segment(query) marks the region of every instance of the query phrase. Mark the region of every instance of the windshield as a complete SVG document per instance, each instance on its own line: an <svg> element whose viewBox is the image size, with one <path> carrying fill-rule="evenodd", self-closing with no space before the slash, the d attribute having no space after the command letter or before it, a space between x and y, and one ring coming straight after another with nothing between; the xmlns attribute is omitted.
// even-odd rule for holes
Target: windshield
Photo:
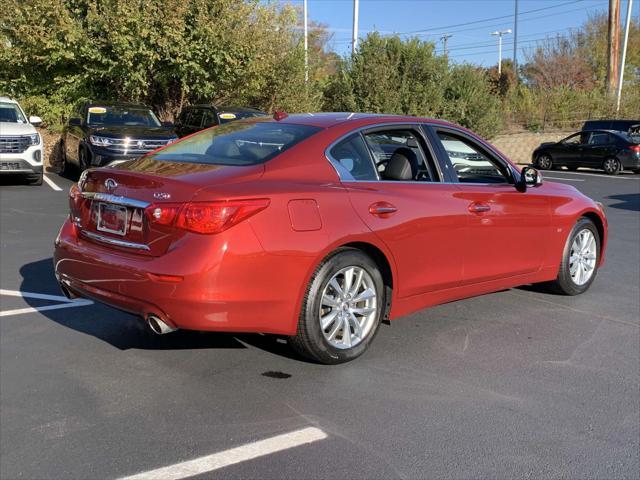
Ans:
<svg viewBox="0 0 640 480"><path fill-rule="evenodd" d="M13 103L4 102L0 102L0 122L15 123L27 123L26 119L17 104Z"/></svg>
<svg viewBox="0 0 640 480"><path fill-rule="evenodd" d="M91 125L106 126L139 126L160 127L161 124L155 115L150 109L133 107L120 107L110 106L106 107L100 106L93 106L88 108L87 119L87 124Z"/></svg>
<svg viewBox="0 0 640 480"><path fill-rule="evenodd" d="M267 114L259 111L240 110L236 110L232 108L227 109L220 109L218 115L220 124L222 124L237 120L248 118L261 117L267 117Z"/></svg>
<svg viewBox="0 0 640 480"><path fill-rule="evenodd" d="M303 125L283 124L271 121L253 119L229 123L211 129L205 130L167 147L149 157L157 160L193 163L200 163L220 165L253 165L263 163L283 152L294 145L321 130L321 128Z"/></svg>

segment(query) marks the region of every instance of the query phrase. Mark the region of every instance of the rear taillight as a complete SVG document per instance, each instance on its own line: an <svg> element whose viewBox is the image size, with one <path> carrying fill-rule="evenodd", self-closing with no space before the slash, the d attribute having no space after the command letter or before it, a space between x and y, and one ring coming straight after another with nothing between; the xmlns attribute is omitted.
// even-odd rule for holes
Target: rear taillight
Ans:
<svg viewBox="0 0 640 480"><path fill-rule="evenodd" d="M71 187L69 193L69 199L70 217L73 224L77 226L81 226L82 208L83 199L81 190L75 182Z"/></svg>
<svg viewBox="0 0 640 480"><path fill-rule="evenodd" d="M183 206L172 204L151 205L144 211L150 223L169 226L173 225L177 228L198 233L207 234L219 233L263 210L269 205L269 199L249 199L241 200L206 202L196 202L188 203Z"/></svg>
<svg viewBox="0 0 640 480"><path fill-rule="evenodd" d="M635 152L635 153L640 154L640 145L632 145L634 146L630 146L630 149Z"/></svg>

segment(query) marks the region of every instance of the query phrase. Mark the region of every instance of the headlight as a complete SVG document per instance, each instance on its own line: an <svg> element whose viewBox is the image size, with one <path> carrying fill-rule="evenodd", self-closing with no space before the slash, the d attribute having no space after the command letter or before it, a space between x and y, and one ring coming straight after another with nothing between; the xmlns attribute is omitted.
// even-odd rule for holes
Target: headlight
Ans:
<svg viewBox="0 0 640 480"><path fill-rule="evenodd" d="M32 146L39 145L41 141L41 138L39 134L38 133L34 133L29 135L29 145Z"/></svg>
<svg viewBox="0 0 640 480"><path fill-rule="evenodd" d="M99 136L91 135L89 138L91 144L98 146L104 147L108 147L114 143L114 139Z"/></svg>

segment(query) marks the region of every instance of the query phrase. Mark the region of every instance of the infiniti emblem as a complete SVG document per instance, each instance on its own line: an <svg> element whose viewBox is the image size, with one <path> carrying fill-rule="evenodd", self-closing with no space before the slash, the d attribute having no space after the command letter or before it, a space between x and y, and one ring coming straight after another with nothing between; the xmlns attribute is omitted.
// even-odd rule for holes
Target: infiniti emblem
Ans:
<svg viewBox="0 0 640 480"><path fill-rule="evenodd" d="M112 191L118 186L118 184L114 179L110 178L106 179L108 180L105 180L104 184L107 190L111 192Z"/></svg>

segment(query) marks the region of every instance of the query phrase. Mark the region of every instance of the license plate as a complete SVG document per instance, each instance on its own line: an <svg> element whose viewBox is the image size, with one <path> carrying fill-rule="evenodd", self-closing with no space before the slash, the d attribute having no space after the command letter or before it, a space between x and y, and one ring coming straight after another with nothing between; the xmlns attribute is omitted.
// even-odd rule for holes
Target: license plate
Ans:
<svg viewBox="0 0 640 480"><path fill-rule="evenodd" d="M127 224L127 207L105 203L98 203L97 230L100 231L124 236L126 234Z"/></svg>

